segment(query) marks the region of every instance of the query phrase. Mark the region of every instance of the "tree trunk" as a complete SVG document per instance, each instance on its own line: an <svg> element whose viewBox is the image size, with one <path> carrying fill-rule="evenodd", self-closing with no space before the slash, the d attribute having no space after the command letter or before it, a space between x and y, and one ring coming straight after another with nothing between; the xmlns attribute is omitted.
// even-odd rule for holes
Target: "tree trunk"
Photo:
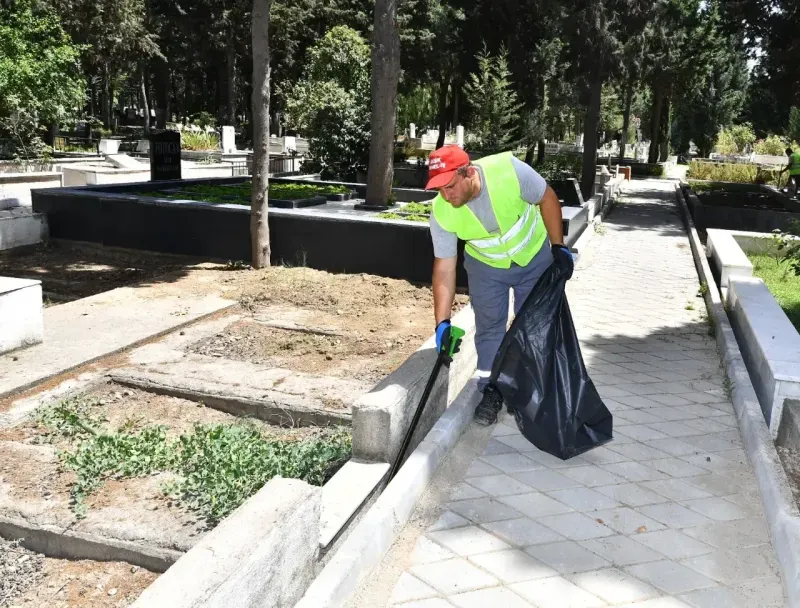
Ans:
<svg viewBox="0 0 800 608"><path fill-rule="evenodd" d="M626 81L623 115L623 122L622 133L620 143L620 150L619 163L622 164L625 158L625 148L628 142L628 132L630 124L630 116L633 93L633 84L631 80Z"/></svg>
<svg viewBox="0 0 800 608"><path fill-rule="evenodd" d="M543 139L538 141L537 145L538 147L537 154L537 158L536 162L537 166L541 166L545 160L546 149L545 148L546 144Z"/></svg>
<svg viewBox="0 0 800 608"><path fill-rule="evenodd" d="M146 136L150 131L150 112L146 82L145 70L142 67L140 80L142 101L144 112L144 132Z"/></svg>
<svg viewBox="0 0 800 608"><path fill-rule="evenodd" d="M367 174L366 205L374 207L385 207L391 204L390 200L393 176L393 159L397 106L397 91L400 67L400 43L396 19L397 9L397 0L376 0L374 11L374 39L372 51L371 88L372 107L371 112L371 138L368 170Z"/></svg>
<svg viewBox="0 0 800 608"><path fill-rule="evenodd" d="M589 102L584 123L584 139L583 166L581 184L581 190L584 200L588 200L592 196L596 173L597 135L597 129L600 114L603 77L601 73L595 73L595 79L590 86Z"/></svg>
<svg viewBox="0 0 800 608"><path fill-rule="evenodd" d="M533 163L536 146L532 145L527 148L524 162L529 165L533 167Z"/></svg>
<svg viewBox="0 0 800 608"><path fill-rule="evenodd" d="M661 113L659 141L660 153L659 157L656 162L663 162L667 160L669 155L670 137L670 100L669 95L665 95L663 108Z"/></svg>
<svg viewBox="0 0 800 608"><path fill-rule="evenodd" d="M253 143L252 195L251 204L251 220L252 266L257 269L271 266L271 252L268 219L269 140L270 64L269 40L270 8L271 0L253 0L252 8L253 92L252 101Z"/></svg>
<svg viewBox="0 0 800 608"><path fill-rule="evenodd" d="M459 104L460 82L454 81L452 86L453 92L453 118L452 123L454 127L458 126L459 114Z"/></svg>
<svg viewBox="0 0 800 608"><path fill-rule="evenodd" d="M444 75L440 83L439 100L439 134L436 147L437 149L442 147L445 143L447 120L446 114L449 79Z"/></svg>
<svg viewBox="0 0 800 608"><path fill-rule="evenodd" d="M103 65L103 72L102 76L103 80L102 101L102 113L104 126L109 129L111 120L110 119L111 113L110 109L111 105L110 94L110 76L107 61Z"/></svg>
<svg viewBox="0 0 800 608"><path fill-rule="evenodd" d="M235 79L236 75L235 66L235 49L233 45L233 36L231 33L227 49L227 111L226 115L228 125L232 126L236 126L236 84Z"/></svg>
<svg viewBox="0 0 800 608"><path fill-rule="evenodd" d="M661 113L663 104L664 96L663 85L658 81L654 87L653 98L653 103L650 127L651 142L649 151L648 162L653 163L657 162L659 153L658 146L659 141Z"/></svg>

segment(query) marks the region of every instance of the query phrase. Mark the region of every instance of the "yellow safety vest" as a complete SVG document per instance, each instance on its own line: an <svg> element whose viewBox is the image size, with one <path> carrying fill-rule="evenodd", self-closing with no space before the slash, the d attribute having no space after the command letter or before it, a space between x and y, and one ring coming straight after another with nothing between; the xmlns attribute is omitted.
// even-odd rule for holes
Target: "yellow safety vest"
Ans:
<svg viewBox="0 0 800 608"><path fill-rule="evenodd" d="M500 234L491 235L483 226L478 218L466 205L455 209L439 194L432 202L432 212L439 225L445 230L453 233L466 242L465 252L483 263L498 268L510 268L512 262L525 267L540 250L545 241L547 234L538 205L528 203L522 198L519 180L511 160L513 153L503 153L482 158L473 163L482 167L484 181L482 187L487 189L493 210L500 229Z"/></svg>

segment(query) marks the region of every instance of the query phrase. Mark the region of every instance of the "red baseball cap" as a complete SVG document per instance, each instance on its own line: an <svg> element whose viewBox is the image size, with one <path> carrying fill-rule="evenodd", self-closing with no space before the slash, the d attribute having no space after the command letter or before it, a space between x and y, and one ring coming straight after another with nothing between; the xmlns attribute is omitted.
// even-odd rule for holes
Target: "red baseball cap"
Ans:
<svg viewBox="0 0 800 608"><path fill-rule="evenodd" d="M425 188L426 190L440 188L447 185L453 178L458 168L469 165L470 161L468 154L462 148L457 145L447 145L431 153L429 159L429 180Z"/></svg>

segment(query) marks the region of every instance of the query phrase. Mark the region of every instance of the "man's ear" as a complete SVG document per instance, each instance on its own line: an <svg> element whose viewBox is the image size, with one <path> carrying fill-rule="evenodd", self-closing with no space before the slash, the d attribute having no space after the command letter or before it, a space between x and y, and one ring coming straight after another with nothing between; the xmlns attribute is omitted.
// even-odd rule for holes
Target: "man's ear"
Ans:
<svg viewBox="0 0 800 608"><path fill-rule="evenodd" d="M477 169L473 166L471 165L467 167L467 174L469 178L473 178L477 172Z"/></svg>

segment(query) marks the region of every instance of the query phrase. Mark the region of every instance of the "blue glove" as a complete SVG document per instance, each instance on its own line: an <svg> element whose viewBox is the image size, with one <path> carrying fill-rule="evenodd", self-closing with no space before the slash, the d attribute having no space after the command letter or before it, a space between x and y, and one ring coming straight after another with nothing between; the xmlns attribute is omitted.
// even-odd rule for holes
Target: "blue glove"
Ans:
<svg viewBox="0 0 800 608"><path fill-rule="evenodd" d="M564 269L567 281L571 278L574 270L574 256L566 245L556 244L551 247L552 254L554 259L554 262Z"/></svg>
<svg viewBox="0 0 800 608"><path fill-rule="evenodd" d="M438 324L435 331L437 352L440 352L448 346L449 338L449 332L451 325L450 320L444 320Z"/></svg>

